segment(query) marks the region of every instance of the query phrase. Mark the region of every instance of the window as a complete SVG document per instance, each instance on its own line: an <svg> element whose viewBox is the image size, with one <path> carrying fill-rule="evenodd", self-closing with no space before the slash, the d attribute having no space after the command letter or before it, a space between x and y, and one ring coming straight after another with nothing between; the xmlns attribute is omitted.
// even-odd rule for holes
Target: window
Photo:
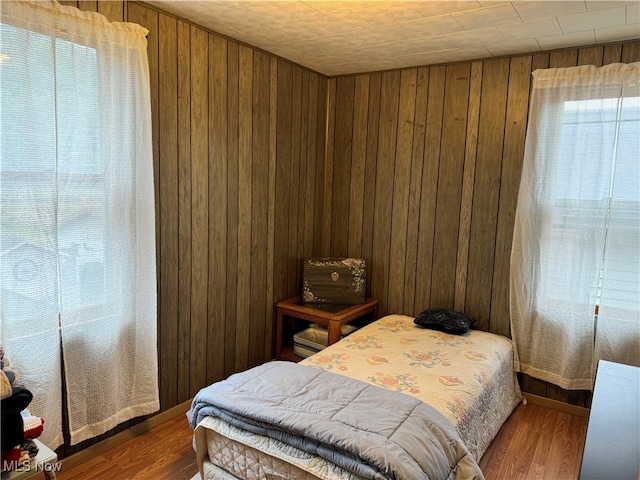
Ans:
<svg viewBox="0 0 640 480"><path fill-rule="evenodd" d="M606 280L616 286L609 289L613 303L620 308L632 308L636 305L640 284L637 254L640 250L639 233L640 204L639 189L632 184L639 176L640 163L637 156L640 151L640 97L594 100L577 100L564 102L560 133L558 161L556 167L555 193L551 216L553 235L543 247L557 256L552 265L556 267L546 295L558 303L563 301L561 294L566 277L561 258L568 251L574 251L589 238L601 238L590 254L600 257L587 284L595 301L593 310L596 316L602 299L604 258L609 262L609 275ZM600 148L592 149L593 137L603 144ZM602 152L612 152L609 157Z"/></svg>
<svg viewBox="0 0 640 480"><path fill-rule="evenodd" d="M144 28L131 24L110 24L104 17L50 2L3 2L0 31L0 251L3 260L0 266L2 344L34 398L29 407L33 414L44 418L47 426L40 439L54 450L62 443L62 391L66 393L68 427L72 445L102 433L127 420L159 409L156 336L155 225L148 66Z"/></svg>
<svg viewBox="0 0 640 480"><path fill-rule="evenodd" d="M41 262L53 265L59 262L59 280L65 284L64 294L59 300L64 309L106 303L105 274L105 217L109 200L109 191L102 168L99 127L86 119L99 119L97 53L95 49L30 31L25 47L10 41L3 47L8 76L3 76L2 107L0 117L2 124L2 200L4 233L2 239L4 266L13 270L13 276L3 277L3 296L14 319L27 316L35 303L56 301L55 295L41 295L57 283L57 278L42 277ZM30 219L34 213L47 211L55 205L57 242L47 242ZM23 88L25 77L39 82L48 79L37 99L30 97L32 90ZM24 38L26 33L10 25L3 25L3 38ZM10 60L26 53L32 61L13 65ZM65 188L56 190L56 175L66 175ZM24 109L29 106L38 109L37 115L25 115ZM54 73L48 71L51 56L56 59ZM26 157L22 150L26 146L34 153ZM56 118L64 119L51 128L51 121ZM55 274L56 267L43 269ZM57 137L74 141L57 142ZM27 194L33 201L24 201ZM80 88L71 92L74 85Z"/></svg>
<svg viewBox="0 0 640 480"><path fill-rule="evenodd" d="M594 370L599 358L640 365L640 174L640 87L637 82L639 64L617 64L600 68L588 67L535 71L523 170L515 224L511 277L512 333L521 371L571 390L592 388Z"/></svg>

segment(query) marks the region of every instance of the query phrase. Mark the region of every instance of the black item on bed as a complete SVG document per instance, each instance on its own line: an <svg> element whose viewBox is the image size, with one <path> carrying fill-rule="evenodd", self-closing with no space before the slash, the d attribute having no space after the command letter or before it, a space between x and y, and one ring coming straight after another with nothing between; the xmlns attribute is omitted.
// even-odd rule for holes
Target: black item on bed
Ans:
<svg viewBox="0 0 640 480"><path fill-rule="evenodd" d="M444 309L434 308L430 308L420 313L414 320L414 323L419 326L451 334L460 335L468 332L475 319L460 312Z"/></svg>

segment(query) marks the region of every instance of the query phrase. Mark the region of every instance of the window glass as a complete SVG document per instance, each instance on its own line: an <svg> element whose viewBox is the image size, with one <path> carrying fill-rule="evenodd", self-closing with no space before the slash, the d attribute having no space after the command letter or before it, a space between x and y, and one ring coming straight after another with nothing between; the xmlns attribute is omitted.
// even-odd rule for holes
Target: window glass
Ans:
<svg viewBox="0 0 640 480"><path fill-rule="evenodd" d="M2 129L0 133L1 153L0 158L2 225L2 251L4 268L13 269L12 281L3 281L3 294L16 308L15 315L20 315L22 299L27 302L57 302L60 308L68 309L105 302L105 219L110 194L102 172L98 73L98 57L95 49L4 24L1 31L2 39L0 112ZM28 88L23 83L32 81L39 83ZM57 289L57 282L65 288Z"/></svg>

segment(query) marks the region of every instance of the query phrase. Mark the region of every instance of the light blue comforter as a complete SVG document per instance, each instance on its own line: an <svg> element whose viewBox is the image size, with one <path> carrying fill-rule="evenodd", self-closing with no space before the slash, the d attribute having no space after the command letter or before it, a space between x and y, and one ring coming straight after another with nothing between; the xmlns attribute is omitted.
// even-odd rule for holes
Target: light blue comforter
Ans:
<svg viewBox="0 0 640 480"><path fill-rule="evenodd" d="M415 398L323 370L288 362L273 361L231 376L227 379L202 389L193 400L191 411L191 424L194 428L206 416L216 416L242 429L275 438L310 453L316 454L364 478L379 479L483 479L481 471L451 424L437 410Z"/></svg>

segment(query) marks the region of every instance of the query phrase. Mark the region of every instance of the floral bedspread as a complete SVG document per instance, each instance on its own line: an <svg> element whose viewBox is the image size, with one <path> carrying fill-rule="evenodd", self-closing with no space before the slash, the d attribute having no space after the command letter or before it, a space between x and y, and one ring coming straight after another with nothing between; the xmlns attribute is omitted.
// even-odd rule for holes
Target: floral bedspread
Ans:
<svg viewBox="0 0 640 480"><path fill-rule="evenodd" d="M513 355L511 342L508 338L485 332L473 330L463 335L452 335L415 326L412 317L401 315L389 315L356 331L341 341L302 361L301 364L324 369L389 389L400 391L418 398L440 411L455 427L474 457L479 460L502 425L522 398L513 367Z"/></svg>

